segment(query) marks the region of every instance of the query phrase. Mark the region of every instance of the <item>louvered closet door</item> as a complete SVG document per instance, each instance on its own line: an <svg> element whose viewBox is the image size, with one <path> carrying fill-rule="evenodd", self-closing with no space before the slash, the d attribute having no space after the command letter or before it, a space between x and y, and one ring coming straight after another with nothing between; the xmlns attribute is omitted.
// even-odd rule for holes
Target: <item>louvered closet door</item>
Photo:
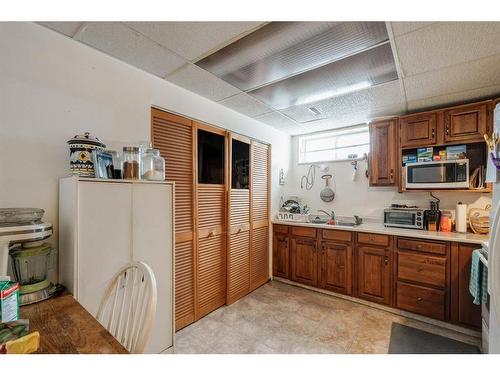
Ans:
<svg viewBox="0 0 500 375"><path fill-rule="evenodd" d="M230 150L230 190L229 203L228 256L228 278L227 282L228 288L227 299L227 303L230 304L249 293L250 289L250 179L250 139L235 135L231 135L229 140Z"/></svg>
<svg viewBox="0 0 500 375"><path fill-rule="evenodd" d="M269 280L269 180L269 168L270 162L269 153L270 149L269 146L252 140L251 149L251 199L252 203L251 208L251 254L250 259L251 291L257 288Z"/></svg>
<svg viewBox="0 0 500 375"><path fill-rule="evenodd" d="M197 215L198 237L197 272L197 319L224 305L226 301L226 238L225 234L226 208L226 163L225 159L226 153L226 142L224 132L211 132L208 127L197 124L197 142L198 146L197 153L198 162L197 175Z"/></svg>
<svg viewBox="0 0 500 375"><path fill-rule="evenodd" d="M194 200L193 147L193 129L191 120L152 108L152 141L154 148L159 149L166 162L166 180L175 181L175 228L176 232L175 247L175 307L176 331L195 321L194 237Z"/></svg>

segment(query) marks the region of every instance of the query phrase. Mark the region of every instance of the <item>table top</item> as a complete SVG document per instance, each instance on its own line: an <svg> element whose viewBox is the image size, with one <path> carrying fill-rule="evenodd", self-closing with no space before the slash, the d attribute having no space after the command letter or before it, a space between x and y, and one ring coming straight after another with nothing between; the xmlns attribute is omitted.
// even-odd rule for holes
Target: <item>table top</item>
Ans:
<svg viewBox="0 0 500 375"><path fill-rule="evenodd" d="M50 354L123 354L128 352L100 323L77 302L72 295L67 293L33 304L20 307L21 318L29 320L29 332L39 331L40 335L40 347L37 353Z"/></svg>

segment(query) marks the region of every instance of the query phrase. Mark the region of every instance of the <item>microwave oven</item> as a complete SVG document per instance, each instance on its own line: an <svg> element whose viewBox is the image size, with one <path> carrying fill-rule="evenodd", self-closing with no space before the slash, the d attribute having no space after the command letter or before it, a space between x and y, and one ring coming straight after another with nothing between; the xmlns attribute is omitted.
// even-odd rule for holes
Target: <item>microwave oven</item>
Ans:
<svg viewBox="0 0 500 375"><path fill-rule="evenodd" d="M410 163L405 165L403 174L405 181L404 186L409 189L420 188L426 189L463 188L469 188L469 159L460 159L458 160L450 160Z"/></svg>
<svg viewBox="0 0 500 375"><path fill-rule="evenodd" d="M384 226L389 227L397 227L417 229L424 229L424 214L425 210L418 208L390 208L384 210Z"/></svg>

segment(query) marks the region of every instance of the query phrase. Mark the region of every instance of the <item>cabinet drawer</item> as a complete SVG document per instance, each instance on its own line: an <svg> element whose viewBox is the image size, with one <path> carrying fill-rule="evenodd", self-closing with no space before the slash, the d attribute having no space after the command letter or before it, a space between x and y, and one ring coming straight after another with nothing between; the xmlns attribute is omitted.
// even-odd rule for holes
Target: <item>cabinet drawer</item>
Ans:
<svg viewBox="0 0 500 375"><path fill-rule="evenodd" d="M323 239L332 240L336 240L340 241L351 242L352 240L352 232L339 230L322 230L322 237Z"/></svg>
<svg viewBox="0 0 500 375"><path fill-rule="evenodd" d="M445 292L440 290L424 287L398 282L397 285L397 307L401 309L405 310L437 319L444 320L445 318Z"/></svg>
<svg viewBox="0 0 500 375"><path fill-rule="evenodd" d="M314 228L304 227L292 226L291 229L291 234L296 236L305 237L316 238L316 229Z"/></svg>
<svg viewBox="0 0 500 375"><path fill-rule="evenodd" d="M434 242L418 240L405 238L398 238L397 243L397 248L401 249L426 252L431 253L437 254L446 255L447 251L447 244L442 242Z"/></svg>
<svg viewBox="0 0 500 375"><path fill-rule="evenodd" d="M273 224L273 228L274 232L279 233L288 234L289 230L289 226L285 225L277 224Z"/></svg>
<svg viewBox="0 0 500 375"><path fill-rule="evenodd" d="M408 253L400 252L398 255L397 269L398 279L402 279L408 281L412 281L431 285L437 287L444 288L446 285L446 257L441 257L424 255L413 253Z"/></svg>
<svg viewBox="0 0 500 375"><path fill-rule="evenodd" d="M367 233L358 233L358 242L372 245L385 246L389 246L390 242L390 236L386 235Z"/></svg>

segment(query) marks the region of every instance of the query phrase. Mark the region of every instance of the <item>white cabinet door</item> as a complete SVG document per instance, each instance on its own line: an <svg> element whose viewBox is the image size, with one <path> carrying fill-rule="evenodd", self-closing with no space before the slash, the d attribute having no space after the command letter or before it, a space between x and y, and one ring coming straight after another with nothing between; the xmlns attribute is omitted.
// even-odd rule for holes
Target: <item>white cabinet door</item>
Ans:
<svg viewBox="0 0 500 375"><path fill-rule="evenodd" d="M133 206L133 260L142 261L149 265L155 274L158 295L156 316L150 340L146 346L145 353L158 353L172 346L173 327L173 228L172 186L160 184L133 184L133 192L132 196Z"/></svg>
<svg viewBox="0 0 500 375"><path fill-rule="evenodd" d="M78 196L78 283L76 293L76 299L95 317L105 289L114 274L123 266L131 260L131 230L132 188L131 184L106 183L80 181Z"/></svg>

